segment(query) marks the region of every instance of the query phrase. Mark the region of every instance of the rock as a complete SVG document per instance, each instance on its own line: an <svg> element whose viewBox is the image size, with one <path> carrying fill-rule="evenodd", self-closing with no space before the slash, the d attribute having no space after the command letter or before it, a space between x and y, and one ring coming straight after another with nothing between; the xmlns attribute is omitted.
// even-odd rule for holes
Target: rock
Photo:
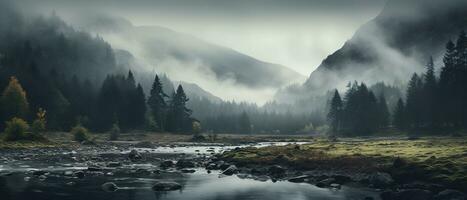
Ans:
<svg viewBox="0 0 467 200"><path fill-rule="evenodd" d="M39 178L39 180L43 181L48 178L46 177L48 176L43 175L41 175L37 178Z"/></svg>
<svg viewBox="0 0 467 200"><path fill-rule="evenodd" d="M344 184L352 181L352 178L348 177L350 176L340 175L335 175L331 177L335 179L335 183L342 184Z"/></svg>
<svg viewBox="0 0 467 200"><path fill-rule="evenodd" d="M105 183L100 187L106 192L113 192L117 190L118 188L118 187L115 183L111 182L107 182Z"/></svg>
<svg viewBox="0 0 467 200"><path fill-rule="evenodd" d="M182 160L184 159L180 160L176 163L176 167L179 168L193 168L195 167L195 163L191 161L187 160Z"/></svg>
<svg viewBox="0 0 467 200"><path fill-rule="evenodd" d="M417 189L409 189L405 190L402 190L393 194L393 199L402 200L431 200L433 196L433 193L427 190Z"/></svg>
<svg viewBox="0 0 467 200"><path fill-rule="evenodd" d="M229 164L222 162L217 165L218 167L218 169L223 170L228 169L226 168L230 167L230 164Z"/></svg>
<svg viewBox="0 0 467 200"><path fill-rule="evenodd" d="M394 182L390 174L386 173L379 172L372 174L369 178L369 182L373 187L380 188L385 188L392 185Z"/></svg>
<svg viewBox="0 0 467 200"><path fill-rule="evenodd" d="M155 191L169 191L178 190L182 188L183 187L179 184L175 182L159 182L154 185L153 185L152 189Z"/></svg>
<svg viewBox="0 0 467 200"><path fill-rule="evenodd" d="M303 176L299 176L288 179L289 182L297 183L301 183L308 182L308 181L310 177L307 175L301 175Z"/></svg>
<svg viewBox="0 0 467 200"><path fill-rule="evenodd" d="M238 168L234 165L230 165L229 167L222 172L222 174L230 176L231 175L238 173Z"/></svg>
<svg viewBox="0 0 467 200"><path fill-rule="evenodd" d="M218 166L214 163L209 163L206 167L207 170L214 170L218 169Z"/></svg>
<svg viewBox="0 0 467 200"><path fill-rule="evenodd" d="M74 172L74 176L77 176L75 177L82 179L80 178L84 178L85 174L83 171L76 171L78 172Z"/></svg>
<svg viewBox="0 0 467 200"><path fill-rule="evenodd" d="M374 198L372 197L365 197L364 200L374 200Z"/></svg>
<svg viewBox="0 0 467 200"><path fill-rule="evenodd" d="M86 140L84 141L83 142L82 140L81 145L92 145L96 144L92 141Z"/></svg>
<svg viewBox="0 0 467 200"><path fill-rule="evenodd" d="M322 180L315 185L318 187L322 187L320 188L329 187L331 186L331 184L335 183L336 180L333 178L328 178L323 180Z"/></svg>
<svg viewBox="0 0 467 200"><path fill-rule="evenodd" d="M268 173L273 176L280 176L284 175L286 171L285 168L282 167L278 165L274 165L272 166L268 169Z"/></svg>
<svg viewBox="0 0 467 200"><path fill-rule="evenodd" d="M330 187L333 188L337 189L341 189L341 185L336 183L334 183L330 184Z"/></svg>
<svg viewBox="0 0 467 200"><path fill-rule="evenodd" d="M45 175L47 172L45 171L40 170L36 171L33 171L32 175L33 174L35 176Z"/></svg>
<svg viewBox="0 0 467 200"><path fill-rule="evenodd" d="M24 180L26 182L30 181L31 177L24 177L23 181Z"/></svg>
<svg viewBox="0 0 467 200"><path fill-rule="evenodd" d="M75 182L71 181L72 182L67 182L66 185L69 186L74 186L77 184Z"/></svg>
<svg viewBox="0 0 467 200"><path fill-rule="evenodd" d="M119 162L109 162L107 165L107 167L120 167L122 164Z"/></svg>
<svg viewBox="0 0 467 200"><path fill-rule="evenodd" d="M450 189L446 189L437 194L434 198L434 200L467 200L467 195L459 191Z"/></svg>
<svg viewBox="0 0 467 200"><path fill-rule="evenodd" d="M133 151L132 149L128 155L129 159L132 161L134 161L142 159L142 155L137 151L133 149Z"/></svg>
<svg viewBox="0 0 467 200"><path fill-rule="evenodd" d="M192 169L182 169L181 172L186 173L193 173L196 171Z"/></svg>
<svg viewBox="0 0 467 200"><path fill-rule="evenodd" d="M174 162L170 160L166 160L166 161L161 162L160 167L166 169L166 168L170 168L174 166Z"/></svg>
<svg viewBox="0 0 467 200"><path fill-rule="evenodd" d="M102 171L102 168L96 167L91 166L90 168L89 166L87 170L90 171Z"/></svg>
<svg viewBox="0 0 467 200"><path fill-rule="evenodd" d="M71 171L65 171L63 174L66 176L72 176L74 173Z"/></svg>

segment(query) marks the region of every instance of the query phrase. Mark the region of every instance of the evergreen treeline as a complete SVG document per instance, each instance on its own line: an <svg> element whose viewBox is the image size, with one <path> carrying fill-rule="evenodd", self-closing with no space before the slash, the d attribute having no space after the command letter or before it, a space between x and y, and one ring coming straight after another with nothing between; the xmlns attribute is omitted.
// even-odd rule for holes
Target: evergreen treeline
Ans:
<svg viewBox="0 0 467 200"><path fill-rule="evenodd" d="M328 121L334 132L350 135L355 134L368 134L389 127L390 124L400 130L407 130L412 131L417 130L432 131L441 130L463 129L467 128L467 91L465 87L467 86L467 38L466 33L462 30L456 42L449 41L446 46L446 52L443 59L444 66L442 68L438 79L435 73L434 63L431 57L427 64L425 72L421 75L414 73L408 83L405 99L400 98L394 106L391 119L389 113L387 104L383 95L377 99L371 90L370 92L363 83L359 85L354 82L350 87L342 100L337 90L332 98L328 115Z"/></svg>

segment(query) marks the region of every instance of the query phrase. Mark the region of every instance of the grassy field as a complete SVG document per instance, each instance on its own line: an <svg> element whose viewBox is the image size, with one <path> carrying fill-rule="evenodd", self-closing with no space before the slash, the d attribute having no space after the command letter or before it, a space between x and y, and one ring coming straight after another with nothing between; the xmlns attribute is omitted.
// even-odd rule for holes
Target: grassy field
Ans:
<svg viewBox="0 0 467 200"><path fill-rule="evenodd" d="M251 148L241 149L225 153L222 158L241 164L257 164L261 165L280 164L303 169L338 170L345 170L362 172L385 171L391 173L393 177L401 181L420 180L449 185L458 188L467 188L467 137L428 137L414 140L409 140L405 138L395 138L391 139L383 138L355 139L342 139L334 142L323 139L317 139L310 144L300 145L276 146L261 148Z"/></svg>

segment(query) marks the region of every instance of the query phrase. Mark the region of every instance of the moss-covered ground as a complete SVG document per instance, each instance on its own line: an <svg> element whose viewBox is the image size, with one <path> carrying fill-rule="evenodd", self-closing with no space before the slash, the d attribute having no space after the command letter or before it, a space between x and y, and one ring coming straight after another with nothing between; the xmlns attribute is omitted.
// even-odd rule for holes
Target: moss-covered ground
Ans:
<svg viewBox="0 0 467 200"><path fill-rule="evenodd" d="M448 185L458 188L467 188L467 137L428 137L414 140L410 140L406 138L396 138L390 139L384 138L350 139L340 139L337 141L331 141L324 139L316 139L311 144L279 146L275 146L260 148L251 148L239 149L224 153L221 158L240 164L256 164L263 165L280 164L301 169L318 170L343 170L363 172L386 171L392 174L394 178L403 181L419 180Z"/></svg>

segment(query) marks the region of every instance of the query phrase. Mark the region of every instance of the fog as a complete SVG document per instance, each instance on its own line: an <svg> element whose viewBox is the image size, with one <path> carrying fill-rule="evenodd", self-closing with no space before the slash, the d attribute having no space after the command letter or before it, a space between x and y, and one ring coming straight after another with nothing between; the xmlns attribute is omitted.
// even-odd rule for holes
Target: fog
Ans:
<svg viewBox="0 0 467 200"><path fill-rule="evenodd" d="M385 4L385 0L359 0L347 1L333 0L329 1L307 0L281 1L277 0L269 1L260 0L250 1L205 0L201 1L176 0L168 1L154 1L144 0L130 1L116 0L112 1L106 0L91 1L51 0L34 1L30 0L20 0L15 2L26 12L37 12L43 14L55 13L77 28L87 29L82 22L89 16L101 15L121 18L138 27L147 27L156 26L170 29L216 45L224 46L263 61L282 65L298 72L304 76L286 77L287 84L279 84L262 87L252 87L252 84L239 84L237 79L227 76L219 76L212 70L212 66L202 60L183 60L170 58L151 57L147 56L147 48L128 39L126 35L113 32L105 32L93 30L111 43L114 48L129 50L139 61L139 65L147 69L168 74L170 78L176 81L183 81L195 83L213 94L226 100L247 101L262 104L270 100L278 89L289 84L302 82L321 62L328 55L343 45L346 40L350 38L359 27L376 16ZM270 76L251 72L260 79L261 77L266 79Z"/></svg>

